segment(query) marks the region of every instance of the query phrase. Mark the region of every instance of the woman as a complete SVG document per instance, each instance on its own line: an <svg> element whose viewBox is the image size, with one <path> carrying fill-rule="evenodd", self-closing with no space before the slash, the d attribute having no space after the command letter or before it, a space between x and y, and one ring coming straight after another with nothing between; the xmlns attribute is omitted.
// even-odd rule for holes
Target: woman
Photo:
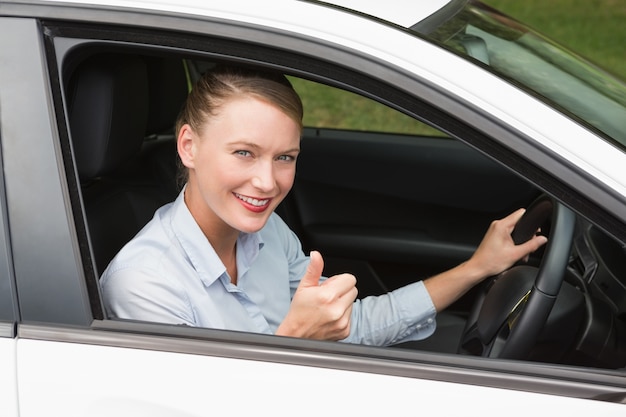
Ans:
<svg viewBox="0 0 626 417"><path fill-rule="evenodd" d="M468 261L437 276L411 284L385 295L357 300L356 280L353 275L343 274L327 278L322 277L323 261L321 254L313 251L308 258L302 251L299 240L274 211L293 185L301 135L303 110L300 99L284 76L265 72L223 66L208 71L192 90L177 122L177 150L186 174L186 184L176 201L159 209L152 220L115 258L104 272L101 281L107 313L112 317L319 339L379 345L388 345L425 338L434 332L436 313L444 309L477 283L504 270L545 243L546 237L536 236L526 243L516 246L509 235L523 213L522 209L491 225L478 249Z"/></svg>

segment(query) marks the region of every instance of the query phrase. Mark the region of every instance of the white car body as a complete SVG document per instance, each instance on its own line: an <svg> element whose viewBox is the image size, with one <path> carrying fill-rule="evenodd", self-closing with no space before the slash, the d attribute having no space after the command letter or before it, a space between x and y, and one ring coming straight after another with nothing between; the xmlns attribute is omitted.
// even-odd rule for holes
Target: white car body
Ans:
<svg viewBox="0 0 626 417"><path fill-rule="evenodd" d="M20 365L19 370L20 416L61 415L75 417L88 415L129 417L134 416L175 417L205 416L218 412L227 412L239 415L255 414L268 409L274 416L290 416L295 412L306 417L327 414L361 413L368 415L409 412L437 412L446 415L480 416L495 413L522 417L530 413L543 414L547 410L562 409L581 416L596 413L606 416L623 416L623 405L548 395L435 381L287 364L172 353L65 343L24 340L19 342ZM364 392L377 398L362 402L357 400ZM94 374L99 376L97 386L81 382L91 379ZM121 375L119 364L124 371Z"/></svg>
<svg viewBox="0 0 626 417"><path fill-rule="evenodd" d="M560 391L571 389L572 395L559 395L501 386L495 368L474 369L463 378L463 371L454 370L453 382L445 380L445 366L418 362L400 365L383 356L360 362L341 350L334 353L322 343L308 348L304 342L291 349L269 339L260 339L264 348L238 347L238 341L178 339L157 333L135 334L110 328L86 329L27 322L19 324L16 338L9 336L14 330L8 325L0 338L0 415L20 417L58 416L69 417L98 416L201 416L223 413L242 415L262 414L319 416L349 414L370 416L406 413L435 413L443 415L474 416L494 415L523 416L565 412L570 416L624 416L625 405L578 396L581 386L592 389L592 382L563 379ZM366 60L372 56L439 88L445 88L461 107L470 105L481 109L532 140L506 143L513 151L536 157L535 163L558 179L580 178L579 187L591 200L603 198L594 186L602 183L614 198L603 202L605 209L619 219L626 219L623 209L626 196L626 153L616 152L614 146L529 94L523 94L513 85L495 78L485 69L392 26L374 23L366 17L311 3L292 1L125 1L47 0L36 2L53 19L63 19L65 7L81 9L85 16L107 16L97 11L108 8L117 13L128 10L133 19L145 14L145 21L138 19L134 24L149 27L153 19L178 31L186 23L196 29L213 21L236 21L299 38L309 37ZM448 1L408 2L401 1L345 1L333 2L377 16L407 28L443 7ZM48 104L53 101L49 92L47 101L1 109L6 120L25 107L52 120ZM0 75L19 73L7 66L23 64L19 57L2 57ZM529 385L552 387L559 385L558 378L528 377ZM36 72L30 87L50 92L49 81ZM32 136L55 137L54 129L42 125L32 127ZM0 16L20 7L20 2L0 1ZM23 52L33 57L44 54L44 44L36 38L23 41L39 45L40 50ZM24 17L14 17L15 28L36 27ZM53 248L68 254L69 265L79 249L75 247ZM50 172L60 172L57 167L44 167L33 174L48 178ZM68 193L63 180L45 192ZM4 163L14 170L25 161L9 160ZM0 40L0 53L11 43L11 39ZM50 152L60 155L62 151L51 141ZM28 205L42 206L36 194ZM51 205L45 209L64 211L67 207ZM497 127L490 126L488 134L498 137ZM481 128L483 120L475 119L475 127ZM30 237L15 236L17 243ZM387 367L397 368L397 373L389 373ZM7 193L17 192L9 184ZM435 356L443 364L449 359ZM552 164L557 159L568 163ZM613 392L625 392L616 386ZM51 247L57 238L50 237Z"/></svg>

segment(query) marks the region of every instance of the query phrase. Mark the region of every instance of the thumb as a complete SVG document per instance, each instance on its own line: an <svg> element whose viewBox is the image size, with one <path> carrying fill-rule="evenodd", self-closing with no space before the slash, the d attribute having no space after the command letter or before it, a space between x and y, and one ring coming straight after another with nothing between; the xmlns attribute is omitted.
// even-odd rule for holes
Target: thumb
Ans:
<svg viewBox="0 0 626 417"><path fill-rule="evenodd" d="M305 273L300 282L299 286L310 287L319 285L319 280L323 271L324 263L323 259L320 253L316 251L311 251L310 256L310 262Z"/></svg>
<svg viewBox="0 0 626 417"><path fill-rule="evenodd" d="M521 259L525 262L528 262L530 254L534 252L547 242L547 237L539 235L537 235L532 238L526 242L518 246L524 255Z"/></svg>

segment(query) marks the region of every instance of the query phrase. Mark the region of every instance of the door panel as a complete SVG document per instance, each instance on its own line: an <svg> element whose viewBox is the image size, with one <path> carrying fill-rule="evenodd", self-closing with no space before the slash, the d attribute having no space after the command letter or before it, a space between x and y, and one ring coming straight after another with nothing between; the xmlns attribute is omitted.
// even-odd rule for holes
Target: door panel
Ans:
<svg viewBox="0 0 626 417"><path fill-rule="evenodd" d="M301 237L305 251L319 249L326 260L326 275L348 271L357 274L360 296L387 291L447 269L469 258L480 241L490 222L528 204L538 194L536 189L512 173L466 145L454 139L317 129L304 131L295 184L289 200L281 210L290 212L287 220Z"/></svg>
<svg viewBox="0 0 626 417"><path fill-rule="evenodd" d="M238 345L233 341L204 340L198 331L194 337L163 337L114 331L50 329L42 328L43 333L72 342L39 340L24 338L18 341L20 417L51 416L75 417L92 416L148 416L187 417L212 415L231 408L235 415L255 415L292 416L295 410L306 416L327 415L331 406L333 415L401 415L411 408L403 399L419 394L419 401L412 407L426 410L436 409L443 415L468 415L468 410L480 410L469 415L494 415L506 410L508 415L544 414L549 409L577 410L576 415L623 416L623 405L600 401L562 396L561 391L584 398L607 390L583 384L565 383L555 378L523 377L496 371L490 374L464 369L457 371L450 367L423 363L419 360L400 362L395 358L362 357L348 354L330 355L323 350L302 348L283 351L252 343ZM361 362L368 365L364 370L347 369ZM522 408L510 408L509 404L525 404ZM40 332L27 329L27 333L36 334ZM552 389L557 395L547 395Z"/></svg>

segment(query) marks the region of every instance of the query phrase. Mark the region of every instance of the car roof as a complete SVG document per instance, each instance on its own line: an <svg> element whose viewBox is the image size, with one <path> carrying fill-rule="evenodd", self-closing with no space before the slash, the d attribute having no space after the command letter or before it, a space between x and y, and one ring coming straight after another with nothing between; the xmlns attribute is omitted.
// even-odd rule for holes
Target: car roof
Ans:
<svg viewBox="0 0 626 417"><path fill-rule="evenodd" d="M441 9L453 1L445 0L413 1L399 0L388 0L384 1L376 0L331 0L324 2L376 17L383 20L408 28L425 19Z"/></svg>
<svg viewBox="0 0 626 417"><path fill-rule="evenodd" d="M322 4L374 17L387 22L407 28L429 17L456 0L433 0L423 1L387 0L383 2L376 0L327 0L319 1L297 0L270 0L266 1L248 0L234 0L214 2L208 2L204 0L41 0L50 3L68 3L88 5L97 5L155 10L203 15L208 12L213 15L218 14L240 13L244 9L250 18L265 16L269 13L274 13L283 11L287 14L294 10L294 4L307 2Z"/></svg>

